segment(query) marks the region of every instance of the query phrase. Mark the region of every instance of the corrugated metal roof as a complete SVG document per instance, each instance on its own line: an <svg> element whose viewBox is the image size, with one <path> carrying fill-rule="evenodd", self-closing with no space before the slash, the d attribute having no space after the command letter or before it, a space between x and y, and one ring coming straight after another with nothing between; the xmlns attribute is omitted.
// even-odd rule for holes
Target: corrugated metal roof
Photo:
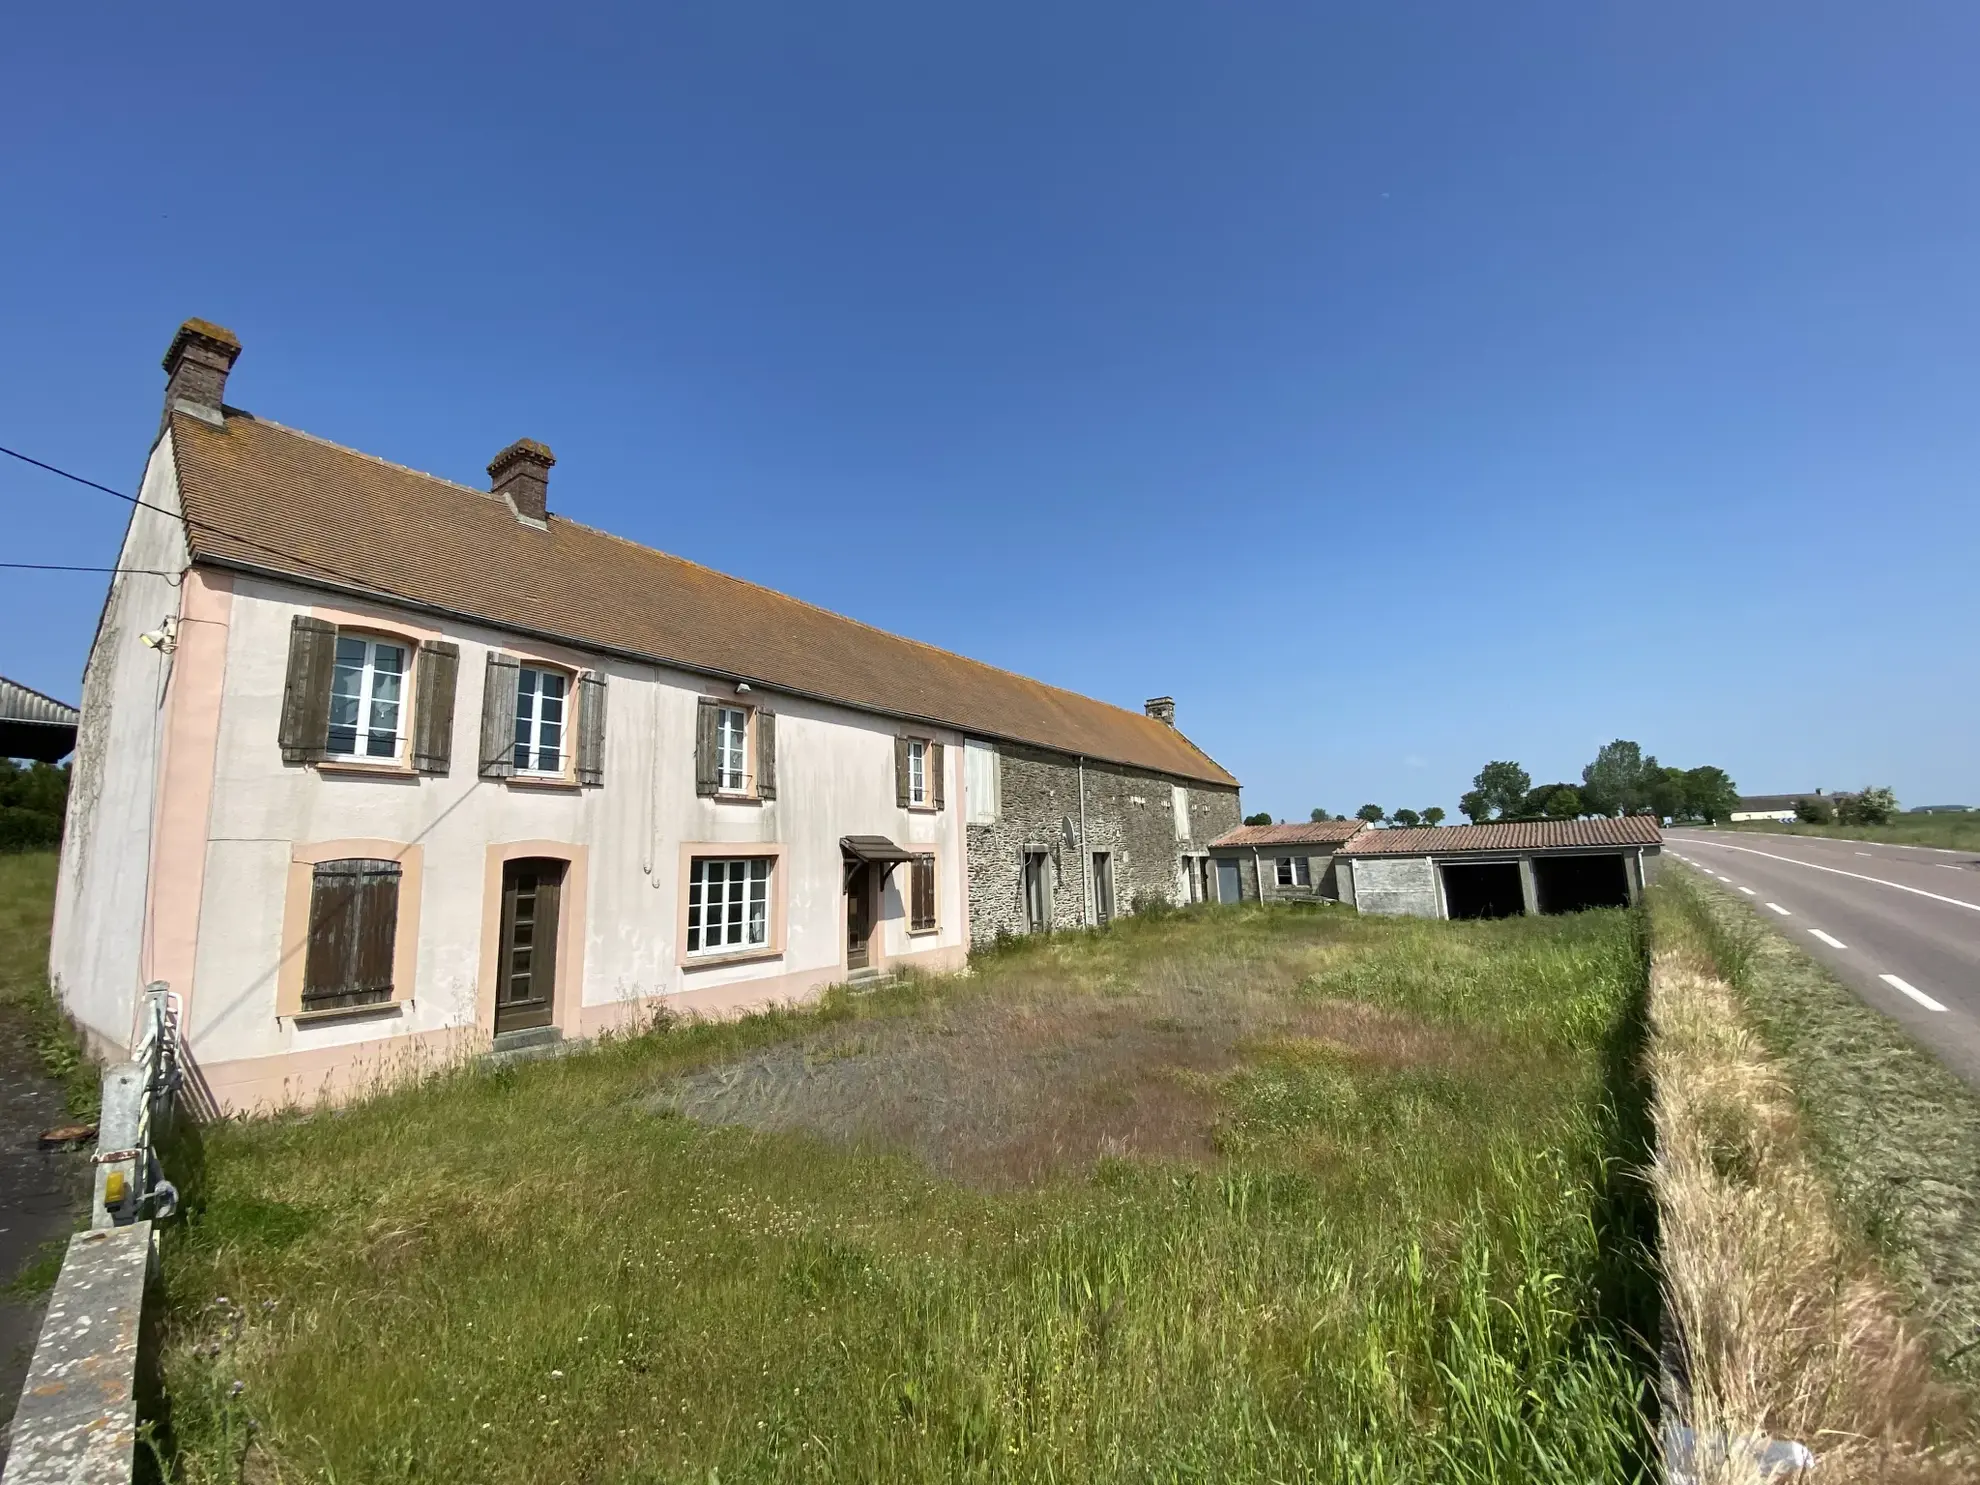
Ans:
<svg viewBox="0 0 1980 1485"><path fill-rule="evenodd" d="M1304 844L1337 844L1350 839L1368 828L1367 823L1360 820L1335 821L1235 827L1210 843L1210 847L1259 847Z"/></svg>
<svg viewBox="0 0 1980 1485"><path fill-rule="evenodd" d="M1371 830L1352 839L1340 849L1342 855L1356 857L1446 855L1465 853L1662 844L1661 830L1656 817L1641 815L1573 820L1505 821L1453 827Z"/></svg>
<svg viewBox="0 0 1980 1485"><path fill-rule="evenodd" d="M6 678L0 676L0 721L34 723L74 727L79 723L79 710Z"/></svg>
<svg viewBox="0 0 1980 1485"><path fill-rule="evenodd" d="M1170 724L876 629L767 589L552 515L545 531L520 524L503 498L379 460L229 408L222 428L179 412L171 423L194 560L217 561L387 594L510 628L869 709L1233 788L1238 782Z"/></svg>

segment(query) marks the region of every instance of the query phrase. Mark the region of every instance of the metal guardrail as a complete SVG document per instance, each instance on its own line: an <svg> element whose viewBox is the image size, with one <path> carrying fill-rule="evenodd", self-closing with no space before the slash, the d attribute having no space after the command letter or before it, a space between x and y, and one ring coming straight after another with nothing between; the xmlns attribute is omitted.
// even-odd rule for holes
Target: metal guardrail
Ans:
<svg viewBox="0 0 1980 1485"><path fill-rule="evenodd" d="M155 982L146 988L141 1009L140 1029L131 1063L107 1070L104 1081L91 1226L96 1229L127 1225L144 1217L162 1221L176 1213L179 1192L165 1177L156 1144L168 1129L183 1080L183 1062L180 1049L181 1003L167 985Z"/></svg>

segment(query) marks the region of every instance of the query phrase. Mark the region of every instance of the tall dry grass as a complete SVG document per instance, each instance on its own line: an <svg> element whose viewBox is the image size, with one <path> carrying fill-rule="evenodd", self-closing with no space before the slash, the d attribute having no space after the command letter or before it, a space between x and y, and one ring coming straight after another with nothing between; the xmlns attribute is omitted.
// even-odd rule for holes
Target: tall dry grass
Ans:
<svg viewBox="0 0 1980 1485"><path fill-rule="evenodd" d="M1660 1221L1660 1259L1670 1324L1666 1358L1667 1425L1689 1427L1701 1443L1693 1463L1697 1485L1736 1485L1789 1478L1758 1463L1767 1440L1798 1440L1817 1454L1821 1482L1950 1482L1980 1479L1980 1460L1960 1397L1934 1377L1928 1350L1864 1243L1849 1230L1807 1149L1792 1091L1744 1015L1735 991L1715 974L1706 938L1669 895L1661 905L1651 977L1649 1066L1654 1086L1658 1151L1653 1171Z"/></svg>

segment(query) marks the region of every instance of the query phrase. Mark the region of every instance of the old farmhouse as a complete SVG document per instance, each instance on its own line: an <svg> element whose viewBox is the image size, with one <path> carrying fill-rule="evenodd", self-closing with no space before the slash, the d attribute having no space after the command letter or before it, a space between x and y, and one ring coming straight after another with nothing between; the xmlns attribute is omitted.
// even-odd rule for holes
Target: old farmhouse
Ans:
<svg viewBox="0 0 1980 1485"><path fill-rule="evenodd" d="M1238 782L1180 733L1166 697L1135 713L967 660L566 520L551 508L549 449L525 440L499 453L483 490L416 472L256 417L222 400L240 343L224 328L190 320L170 342L165 409L86 671L50 963L62 1002L107 1050L127 1046L140 987L163 981L180 1000L188 1050L214 1108L240 1109L336 1094L398 1060L599 1033L660 1006L708 1014L806 997L829 984L905 966L952 968L997 935L1103 923L1141 898L1187 901L1207 848L1239 821Z"/></svg>

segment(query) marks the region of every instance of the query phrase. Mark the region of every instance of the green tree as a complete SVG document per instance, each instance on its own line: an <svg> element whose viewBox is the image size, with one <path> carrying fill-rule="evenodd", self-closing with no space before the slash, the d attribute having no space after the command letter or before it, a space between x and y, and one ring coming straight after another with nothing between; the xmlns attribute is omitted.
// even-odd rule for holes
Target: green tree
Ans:
<svg viewBox="0 0 1980 1485"><path fill-rule="evenodd" d="M1483 823L1491 817L1492 809L1491 804L1483 790L1475 788L1461 796L1459 808L1461 813L1474 824Z"/></svg>
<svg viewBox="0 0 1980 1485"><path fill-rule="evenodd" d="M1795 806L1796 818L1803 823L1823 825L1834 823L1835 809L1829 797L1818 795L1811 798L1797 799Z"/></svg>
<svg viewBox="0 0 1980 1485"><path fill-rule="evenodd" d="M0 852L53 849L60 841L65 815L70 769L37 761L24 768L9 759L0 758Z"/></svg>
<svg viewBox="0 0 1980 1485"><path fill-rule="evenodd" d="M1726 823L1736 808L1739 796L1735 783L1723 769L1716 766L1701 766L1686 771L1683 775L1686 817L1717 823Z"/></svg>
<svg viewBox="0 0 1980 1485"><path fill-rule="evenodd" d="M1273 818L1269 812L1261 812L1243 817L1243 824L1247 826L1267 826L1273 824Z"/></svg>
<svg viewBox="0 0 1980 1485"><path fill-rule="evenodd" d="M1333 818L1326 809L1317 807L1311 811L1310 818L1313 823L1327 823Z"/></svg>
<svg viewBox="0 0 1980 1485"><path fill-rule="evenodd" d="M1508 761L1494 761L1488 763L1474 779L1474 793L1480 796L1490 813L1487 817L1510 818L1517 815L1532 784L1528 772L1516 763ZM1481 817L1473 815L1475 823Z"/></svg>
<svg viewBox="0 0 1980 1485"><path fill-rule="evenodd" d="M1842 802L1838 809L1839 816L1844 823L1877 825L1886 824L1899 811L1899 803L1892 789L1880 786L1868 786L1853 797Z"/></svg>
<svg viewBox="0 0 1980 1485"><path fill-rule="evenodd" d="M1691 815L1690 798L1684 771L1673 767L1660 766L1653 756L1645 760L1644 781L1644 805L1648 812L1660 818L1678 819Z"/></svg>
<svg viewBox="0 0 1980 1485"><path fill-rule="evenodd" d="M1446 816L1446 812L1441 806L1432 806L1425 809L1422 814L1422 823L1429 827L1440 827Z"/></svg>
<svg viewBox="0 0 1980 1485"><path fill-rule="evenodd" d="M1365 804L1356 811L1355 817L1372 825L1380 823L1385 817L1384 808L1376 804Z"/></svg>
<svg viewBox="0 0 1980 1485"><path fill-rule="evenodd" d="M1589 812L1608 815L1638 813L1648 808L1644 759L1640 746L1636 742L1618 739L1600 749L1594 761L1584 768L1581 795Z"/></svg>
<svg viewBox="0 0 1980 1485"><path fill-rule="evenodd" d="M1549 783L1536 786L1529 790L1511 818L1530 820L1545 819L1573 819L1585 812L1579 790L1573 785L1565 783Z"/></svg>
<svg viewBox="0 0 1980 1485"><path fill-rule="evenodd" d="M1413 809L1403 808L1395 811L1390 818L1394 825L1404 828L1414 828L1421 823L1421 815Z"/></svg>

